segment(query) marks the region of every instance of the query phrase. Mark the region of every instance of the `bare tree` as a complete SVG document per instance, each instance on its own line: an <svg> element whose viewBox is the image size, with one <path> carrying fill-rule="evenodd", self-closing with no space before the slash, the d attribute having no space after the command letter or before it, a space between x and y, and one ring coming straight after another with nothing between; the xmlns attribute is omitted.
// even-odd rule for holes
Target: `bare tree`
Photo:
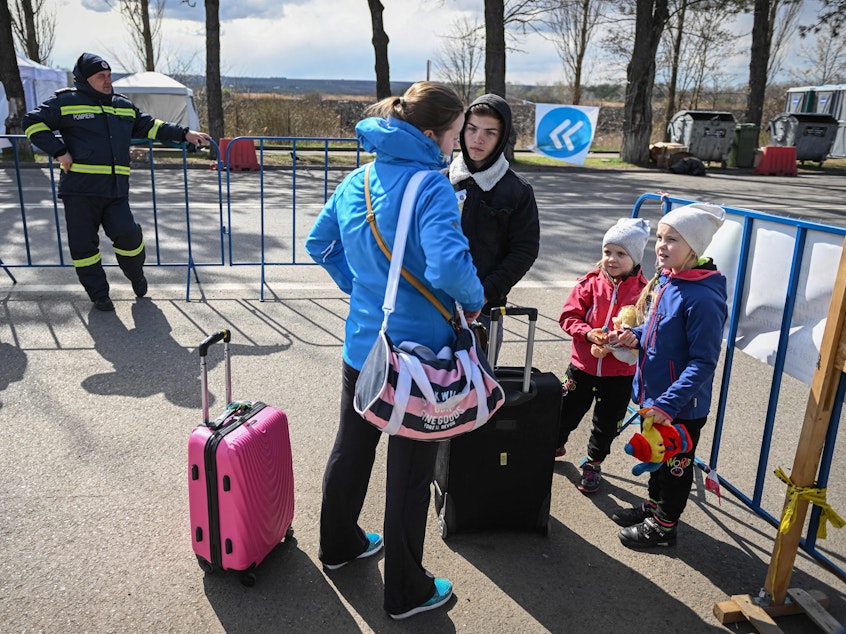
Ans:
<svg viewBox="0 0 846 634"><path fill-rule="evenodd" d="M800 33L804 34L808 32L820 32L823 28L828 27L828 31L835 39L840 33L840 31L846 21L846 0L821 0L820 8L816 20L813 24L800 27Z"/></svg>
<svg viewBox="0 0 846 634"><path fill-rule="evenodd" d="M220 27L219 10L220 0L205 0L206 26L206 85L209 134L215 139L220 140L225 134L225 128L220 67ZM183 2L190 4L190 0L183 0Z"/></svg>
<svg viewBox="0 0 846 634"><path fill-rule="evenodd" d="M372 40L375 57L376 89L377 100L391 96L388 50L389 39L384 27L382 15L384 8L380 0L368 0L370 11L373 35Z"/></svg>
<svg viewBox="0 0 846 634"><path fill-rule="evenodd" d="M21 126L21 120L26 111L25 95L15 52L11 13L8 4L8 0L0 0L0 78L5 90L8 107L8 115L5 121L6 133L18 135L23 133ZM32 150L28 142L17 143L21 158L25 160L32 160Z"/></svg>
<svg viewBox="0 0 846 634"><path fill-rule="evenodd" d="M493 93L505 98L506 92L506 56L504 0L485 0L484 5L485 37L485 93Z"/></svg>
<svg viewBox="0 0 846 634"><path fill-rule="evenodd" d="M127 69L136 68L135 59L140 60L144 71L155 71L159 56L161 40L161 24L167 0L153 0L152 5L150 0L102 0L110 7L117 7L120 11L133 45L134 56L132 60L121 59L114 51L110 51L110 55L116 59Z"/></svg>
<svg viewBox="0 0 846 634"><path fill-rule="evenodd" d="M808 84L836 84L846 82L846 41L833 35L833 28L831 24L823 24L811 43L806 39L799 47L797 56L804 62L801 73L791 73L795 83Z"/></svg>
<svg viewBox="0 0 846 634"><path fill-rule="evenodd" d="M56 18L55 9L51 7L45 7L45 0L15 0L13 7L12 20L12 25L15 38L28 58L42 64L47 64L55 42L55 32Z"/></svg>
<svg viewBox="0 0 846 634"><path fill-rule="evenodd" d="M652 99L656 68L656 53L669 15L668 0L637 0L635 8L635 38L630 61L627 70L627 85L624 109L623 136L621 151L621 160L636 164L647 164L649 159L649 146L652 130Z"/></svg>
<svg viewBox="0 0 846 634"><path fill-rule="evenodd" d="M484 35L480 24L465 17L454 19L451 33L443 37L439 51L436 57L436 67L445 81L455 89L465 103L471 103L476 83L476 76L480 68L484 54Z"/></svg>
<svg viewBox="0 0 846 634"><path fill-rule="evenodd" d="M762 119L763 108L766 95L767 73L769 62L771 30L770 25L770 0L754 0L754 12L749 71L749 87L745 117L746 123L754 123L760 127Z"/></svg>
<svg viewBox="0 0 846 634"><path fill-rule="evenodd" d="M798 28L798 20L802 6L804 0L771 0L770 13L770 52L767 67L767 83L773 82L783 69L785 59Z"/></svg>
<svg viewBox="0 0 846 634"><path fill-rule="evenodd" d="M707 84L718 84L724 59L730 58L733 53L734 39L729 29L723 27L741 8L733 0L703 3L696 0L678 0L672 8L666 29L662 37L662 44L658 58L657 74L665 79L667 94L665 113L665 140L669 140L668 123L679 108L697 109Z"/></svg>
<svg viewBox="0 0 846 634"><path fill-rule="evenodd" d="M548 0L543 7L544 11L532 28L546 39L552 42L565 70L571 90L571 102L576 105L581 104L585 57L595 31L602 17L602 0Z"/></svg>
<svg viewBox="0 0 846 634"><path fill-rule="evenodd" d="M484 5L485 39L485 91L506 97L506 54L507 50L506 37L508 30L521 30L525 32L544 10L544 0L485 0Z"/></svg>

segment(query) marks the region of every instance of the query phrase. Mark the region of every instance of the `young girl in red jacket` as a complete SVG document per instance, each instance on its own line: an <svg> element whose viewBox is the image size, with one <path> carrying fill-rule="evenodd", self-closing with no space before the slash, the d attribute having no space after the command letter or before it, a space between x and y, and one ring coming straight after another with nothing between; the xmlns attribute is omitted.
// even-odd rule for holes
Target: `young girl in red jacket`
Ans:
<svg viewBox="0 0 846 634"><path fill-rule="evenodd" d="M636 356L627 355L628 350L607 348L607 333L615 327L613 321L622 307L635 305L647 282L641 272L640 265L649 236L649 222L639 218L622 218L605 233L602 245L602 258L593 270L579 279L566 300L559 318L560 327L572 337L571 357L562 386L564 394L560 418L557 458L566 454L565 446L570 435L593 404L592 432L588 443L587 454L580 464L582 471L578 487L585 495L598 491L601 478L601 463L609 453L619 425L625 416L632 392L632 383L636 368Z"/></svg>

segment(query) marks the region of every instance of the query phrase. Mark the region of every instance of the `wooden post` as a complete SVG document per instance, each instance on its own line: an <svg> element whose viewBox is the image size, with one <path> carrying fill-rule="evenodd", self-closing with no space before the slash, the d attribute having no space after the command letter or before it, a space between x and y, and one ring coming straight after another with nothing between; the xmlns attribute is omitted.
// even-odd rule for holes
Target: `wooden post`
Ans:
<svg viewBox="0 0 846 634"><path fill-rule="evenodd" d="M792 470L789 476L794 486L810 488L814 485L840 379L846 360L846 342L844 328L846 320L846 243L844 243L820 350L817 368L814 374L804 420L796 451ZM784 603L797 551L804 527L808 504L806 500L799 500L795 514L795 520L787 534L778 531L764 589L772 596L772 604L779 605Z"/></svg>

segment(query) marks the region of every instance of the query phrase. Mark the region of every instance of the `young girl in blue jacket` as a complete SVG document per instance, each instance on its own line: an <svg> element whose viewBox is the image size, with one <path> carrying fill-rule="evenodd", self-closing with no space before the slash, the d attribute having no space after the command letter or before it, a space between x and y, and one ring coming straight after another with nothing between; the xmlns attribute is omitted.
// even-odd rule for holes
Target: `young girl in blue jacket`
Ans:
<svg viewBox="0 0 846 634"><path fill-rule="evenodd" d="M393 619L401 619L444 605L452 596L452 583L429 573L422 562L427 515L438 444L393 436L388 438L384 535L365 532L358 523L382 432L359 415L353 407L356 380L381 327L389 261L380 250L366 218L365 168L358 168L342 181L322 210L306 241L306 250L350 297L344 337L340 422L323 479L319 557L326 570L335 570L356 560L371 557L385 547L384 608ZM412 175L421 170L433 170L423 179L416 197L402 264L446 306L459 301L469 322L479 315L485 295L471 258L468 242L461 230L461 219L455 194L447 178L437 171L446 167L464 123L464 106L452 88L432 82L417 82L403 96L384 99L368 109L374 115L359 122L355 130L364 150L377 156L368 174L371 203L379 229L387 245L393 245L403 193ZM413 340L437 351L452 341L455 332L434 305L402 278L387 333L393 341Z"/></svg>
<svg viewBox="0 0 846 634"><path fill-rule="evenodd" d="M646 410L643 416L653 416L654 424L681 424L686 427L692 441L690 449L673 457L650 475L647 501L636 507L618 511L611 518L623 528L618 535L622 543L631 549L670 545L676 541L676 526L685 508L692 485L695 450L710 408L714 374L720 353L727 310L726 280L710 258L700 257L724 221L725 212L716 205L694 204L674 209L662 217L657 228L656 257L656 275L642 293L638 305L646 314L646 323L631 330L610 333L609 340L639 350L638 365L633 385L633 400Z"/></svg>

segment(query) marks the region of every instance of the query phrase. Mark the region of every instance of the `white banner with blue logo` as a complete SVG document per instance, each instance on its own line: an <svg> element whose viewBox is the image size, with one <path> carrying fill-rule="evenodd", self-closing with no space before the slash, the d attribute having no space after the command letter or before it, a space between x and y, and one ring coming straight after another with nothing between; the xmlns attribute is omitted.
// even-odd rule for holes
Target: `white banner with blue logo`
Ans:
<svg viewBox="0 0 846 634"><path fill-rule="evenodd" d="M576 165L583 165L591 146L598 118L599 108L556 104L536 104L535 121L535 144L531 149L540 154Z"/></svg>

